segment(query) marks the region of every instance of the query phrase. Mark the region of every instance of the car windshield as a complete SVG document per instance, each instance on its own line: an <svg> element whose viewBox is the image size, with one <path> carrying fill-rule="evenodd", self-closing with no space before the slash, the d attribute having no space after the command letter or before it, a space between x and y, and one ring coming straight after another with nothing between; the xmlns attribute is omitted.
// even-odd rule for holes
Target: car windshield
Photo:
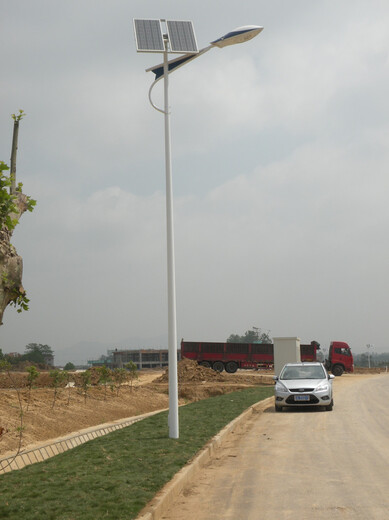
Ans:
<svg viewBox="0 0 389 520"><path fill-rule="evenodd" d="M281 374L280 379L286 380L305 379L325 379L326 377L324 370L321 366L316 366L303 365L299 366L285 366Z"/></svg>

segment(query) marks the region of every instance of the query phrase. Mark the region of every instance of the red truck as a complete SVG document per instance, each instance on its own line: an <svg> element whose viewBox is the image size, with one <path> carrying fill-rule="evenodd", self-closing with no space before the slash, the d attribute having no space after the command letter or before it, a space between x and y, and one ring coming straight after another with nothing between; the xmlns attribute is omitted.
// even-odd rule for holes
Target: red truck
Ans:
<svg viewBox="0 0 389 520"><path fill-rule="evenodd" d="M181 340L181 357L195 360L200 364L220 372L224 370L229 373L235 373L238 368L243 369L273 368L274 364L274 345L270 343L229 343L207 342L190 342ZM333 341L330 345L328 359L324 361L324 357L321 352L319 342L313 341L309 344L300 344L301 356L301 361L305 362L314 361L320 361L336 376L340 376L345 372L353 373L353 358L351 350L348 344L344 342Z"/></svg>

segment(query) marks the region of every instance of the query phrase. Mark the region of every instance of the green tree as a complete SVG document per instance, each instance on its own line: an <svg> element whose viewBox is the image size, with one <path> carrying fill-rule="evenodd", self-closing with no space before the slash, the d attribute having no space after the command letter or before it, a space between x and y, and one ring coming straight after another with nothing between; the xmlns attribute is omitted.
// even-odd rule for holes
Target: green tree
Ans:
<svg viewBox="0 0 389 520"><path fill-rule="evenodd" d="M52 356L53 352L52 348L48 345L39 344L35 343L29 343L25 348L25 352L28 353L38 351L43 355L46 356Z"/></svg>
<svg viewBox="0 0 389 520"><path fill-rule="evenodd" d="M67 371L71 371L75 370L75 366L72 362L68 362L64 367L64 370Z"/></svg>
<svg viewBox="0 0 389 520"><path fill-rule="evenodd" d="M236 334L231 334L227 339L227 343L241 343L241 336Z"/></svg>
<svg viewBox="0 0 389 520"><path fill-rule="evenodd" d="M272 343L271 339L268 332L263 332L260 328L255 328L255 330L247 330L241 337L237 334L231 334L227 339L227 343Z"/></svg>
<svg viewBox="0 0 389 520"><path fill-rule="evenodd" d="M43 365L45 364L45 360L42 354L39 350L33 350L29 352L27 352L22 356L22 360L29 361L36 364Z"/></svg>
<svg viewBox="0 0 389 520"><path fill-rule="evenodd" d="M54 353L52 349L49 345L44 345L35 343L31 343L26 345L24 354L23 359L36 363L49 365L53 364L54 357Z"/></svg>
<svg viewBox="0 0 389 520"><path fill-rule="evenodd" d="M258 342L261 343L273 343L272 339L270 336L270 331L266 332L259 331L258 336Z"/></svg>
<svg viewBox="0 0 389 520"><path fill-rule="evenodd" d="M252 330L247 330L242 337L242 342L247 343L254 343L258 341L258 335L256 331Z"/></svg>

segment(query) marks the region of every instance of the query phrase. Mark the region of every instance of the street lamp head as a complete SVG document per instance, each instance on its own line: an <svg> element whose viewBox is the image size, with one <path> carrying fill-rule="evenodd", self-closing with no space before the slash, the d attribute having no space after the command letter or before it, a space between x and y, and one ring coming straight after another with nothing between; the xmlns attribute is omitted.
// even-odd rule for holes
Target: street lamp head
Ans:
<svg viewBox="0 0 389 520"><path fill-rule="evenodd" d="M239 27L228 33L222 37L212 42L211 41L211 45L216 46L220 48L231 45L245 42L253 38L259 34L264 28L260 26L248 25L250 26L245 26Z"/></svg>

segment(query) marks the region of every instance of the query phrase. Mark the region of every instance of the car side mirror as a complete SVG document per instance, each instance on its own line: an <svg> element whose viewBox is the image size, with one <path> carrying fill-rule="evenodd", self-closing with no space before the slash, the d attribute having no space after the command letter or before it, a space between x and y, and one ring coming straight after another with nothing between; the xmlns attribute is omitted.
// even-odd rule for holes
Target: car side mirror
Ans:
<svg viewBox="0 0 389 520"><path fill-rule="evenodd" d="M278 381L279 377L278 379L278 376L273 376L273 380L276 381Z"/></svg>
<svg viewBox="0 0 389 520"><path fill-rule="evenodd" d="M329 379L335 379L335 376L333 374L329 374Z"/></svg>

